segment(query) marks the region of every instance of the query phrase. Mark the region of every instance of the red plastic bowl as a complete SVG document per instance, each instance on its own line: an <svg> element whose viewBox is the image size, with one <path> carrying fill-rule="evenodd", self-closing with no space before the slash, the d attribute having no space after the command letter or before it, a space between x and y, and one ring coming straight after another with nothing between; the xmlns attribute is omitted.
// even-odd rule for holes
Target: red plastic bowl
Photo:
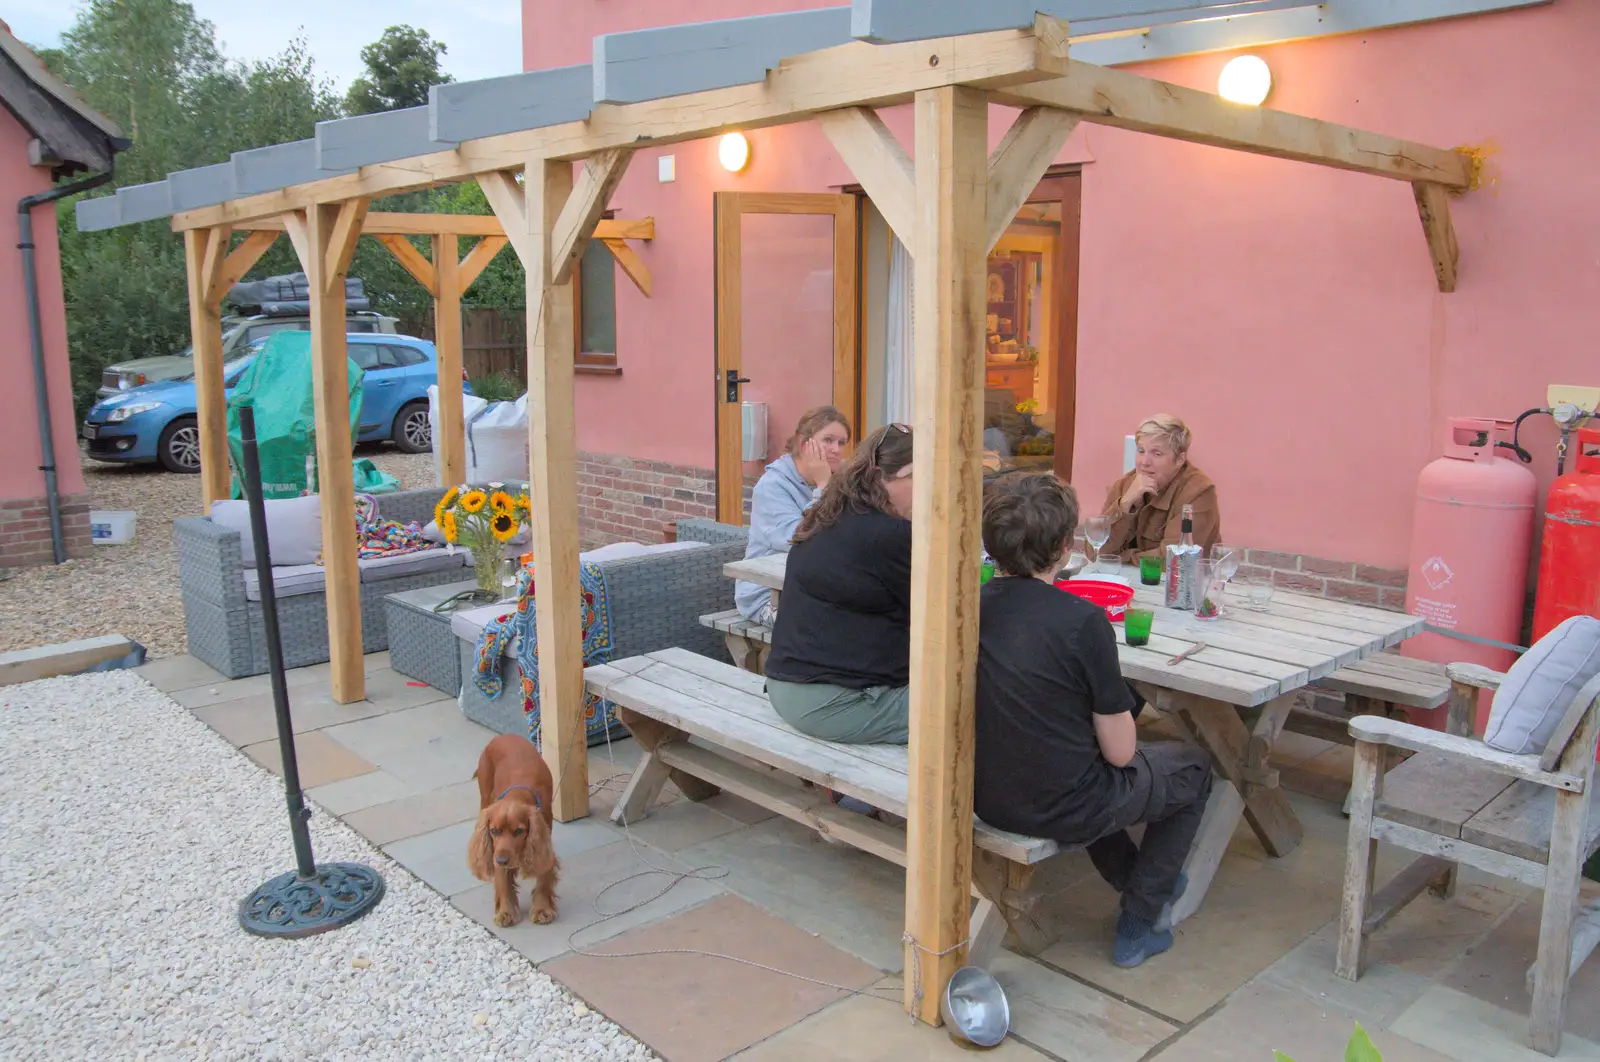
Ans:
<svg viewBox="0 0 1600 1062"><path fill-rule="evenodd" d="M1131 587L1118 583L1092 579L1060 579L1054 584L1057 588L1103 607L1109 620L1114 623L1123 621L1127 608L1134 596L1134 591Z"/></svg>

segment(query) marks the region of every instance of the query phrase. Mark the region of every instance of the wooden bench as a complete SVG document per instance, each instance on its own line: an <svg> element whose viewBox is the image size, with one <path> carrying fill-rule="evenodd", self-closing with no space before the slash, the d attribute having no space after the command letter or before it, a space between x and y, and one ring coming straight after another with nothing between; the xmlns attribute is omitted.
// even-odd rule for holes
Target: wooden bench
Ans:
<svg viewBox="0 0 1600 1062"><path fill-rule="evenodd" d="M743 618L738 609L699 616L701 625L723 632L726 646L735 666L756 674L763 674L766 661L771 649L772 627Z"/></svg>
<svg viewBox="0 0 1600 1062"><path fill-rule="evenodd" d="M1364 714L1407 720L1411 710L1432 711L1445 704L1449 694L1450 684L1443 664L1413 659L1391 652L1380 652L1315 680L1317 685L1345 694L1344 710L1338 715L1309 710L1295 710L1284 726L1289 731L1348 745L1353 743L1348 727L1350 719Z"/></svg>
<svg viewBox="0 0 1600 1062"><path fill-rule="evenodd" d="M1600 676L1588 683L1571 702L1542 754L1513 755L1493 749L1471 736L1479 689L1496 689L1503 676L1482 667L1455 663L1446 670L1451 684L1446 732L1442 733L1383 717L1357 716L1349 726L1357 743L1336 972L1353 981L1362 974L1368 937L1426 889L1443 898L1453 893L1459 862L1544 890L1537 959L1526 975L1531 1004L1529 1039L1535 1049L1554 1056L1560 1048L1568 981L1600 941L1600 900L1580 910L1580 877L1585 860L1600 847L1600 822L1593 783L1596 745L1600 730ZM1377 841L1386 841L1421 855L1380 890L1373 890ZM1416 755L1386 773L1380 769L1386 749L1410 749Z"/></svg>
<svg viewBox="0 0 1600 1062"><path fill-rule="evenodd" d="M683 649L668 649L586 668L586 689L618 705L618 714L645 751L613 813L612 820L623 823L641 820L661 791L671 770L688 774L828 836L905 866L905 829L833 805L823 788L854 797L899 817L907 815L907 749L898 746L837 744L802 735L778 717L765 696L762 677ZM1005 940L1008 926L1019 949L1034 954L1055 940L1047 920L1034 910L1039 897L1028 889L1034 868L1061 849L1055 842L1000 831L977 821L974 830L973 882L979 901L972 918L968 963L986 966Z"/></svg>

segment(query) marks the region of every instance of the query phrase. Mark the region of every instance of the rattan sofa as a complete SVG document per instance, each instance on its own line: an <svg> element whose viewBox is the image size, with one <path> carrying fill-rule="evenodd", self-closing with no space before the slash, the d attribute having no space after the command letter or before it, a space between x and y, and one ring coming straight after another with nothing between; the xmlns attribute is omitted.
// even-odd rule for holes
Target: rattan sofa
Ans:
<svg viewBox="0 0 1600 1062"><path fill-rule="evenodd" d="M706 547L598 561L605 580L612 639L611 658L618 659L671 647L680 647L721 660L729 659L720 633L699 624L700 615L732 606L733 581L722 573L724 564L744 557L749 530L700 518L677 522L678 543L703 543ZM478 637L486 620L510 610L504 605L463 611L452 620L452 630L459 652L462 678L461 707L466 716L501 733L526 731L515 642L507 646L500 663L503 688L499 697L489 700L475 685Z"/></svg>
<svg viewBox="0 0 1600 1062"><path fill-rule="evenodd" d="M264 674L268 669L263 616L255 571L241 565L241 534L218 525L205 516L173 521L189 653L230 678ZM384 601L388 594L472 579L466 551L440 548L421 553L361 562L361 618L363 650L369 654L388 648ZM295 668L329 660L326 601L321 572L301 567L275 569L274 585L286 667ZM379 495L379 515L385 519L428 524L442 487Z"/></svg>

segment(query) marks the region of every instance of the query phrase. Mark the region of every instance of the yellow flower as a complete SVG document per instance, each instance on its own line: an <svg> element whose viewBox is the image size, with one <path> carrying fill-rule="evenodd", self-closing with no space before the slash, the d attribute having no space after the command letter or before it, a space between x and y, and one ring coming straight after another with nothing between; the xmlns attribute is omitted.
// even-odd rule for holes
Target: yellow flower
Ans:
<svg viewBox="0 0 1600 1062"><path fill-rule="evenodd" d="M446 510L452 507L460 494L460 489L456 487L451 487L443 496L438 504L438 508L442 510Z"/></svg>
<svg viewBox="0 0 1600 1062"><path fill-rule="evenodd" d="M454 543L457 538L458 529L455 512L447 510L441 514L437 524L449 543Z"/></svg>
<svg viewBox="0 0 1600 1062"><path fill-rule="evenodd" d="M504 491L497 490L490 495L489 504L496 513L512 513L515 504L513 498Z"/></svg>
<svg viewBox="0 0 1600 1062"><path fill-rule="evenodd" d="M472 490L460 495L460 507L468 513L476 513L482 510L488 498L482 490Z"/></svg>
<svg viewBox="0 0 1600 1062"><path fill-rule="evenodd" d="M516 500L516 504L523 512L531 515L531 500L528 493L524 492L517 496Z"/></svg>
<svg viewBox="0 0 1600 1062"><path fill-rule="evenodd" d="M515 536L518 528L518 522L511 514L504 512L499 512L492 518L491 527L495 538L501 542L506 542Z"/></svg>

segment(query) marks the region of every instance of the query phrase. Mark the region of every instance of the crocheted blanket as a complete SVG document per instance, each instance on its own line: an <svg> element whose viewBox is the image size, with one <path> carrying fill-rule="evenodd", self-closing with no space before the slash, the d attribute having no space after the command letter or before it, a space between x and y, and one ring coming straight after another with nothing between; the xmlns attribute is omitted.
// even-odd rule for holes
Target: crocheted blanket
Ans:
<svg viewBox="0 0 1600 1062"><path fill-rule="evenodd" d="M356 516L359 560L413 553L435 548L435 544L424 537L422 526L417 522L404 523L379 518L377 501L369 495L358 495Z"/></svg>
<svg viewBox="0 0 1600 1062"><path fill-rule="evenodd" d="M539 698L537 632L535 618L532 566L520 570L516 611L486 624L478 642L474 684L488 699L496 699L502 692L499 662L506 645L514 638L519 639L516 658L519 665L524 710L531 740L537 748L541 743ZM587 563L580 566L580 605L582 612L582 653L585 666L609 661L612 649L606 583L599 564ZM586 744L593 745L605 740L607 733L618 726L615 705L592 694L585 694Z"/></svg>

